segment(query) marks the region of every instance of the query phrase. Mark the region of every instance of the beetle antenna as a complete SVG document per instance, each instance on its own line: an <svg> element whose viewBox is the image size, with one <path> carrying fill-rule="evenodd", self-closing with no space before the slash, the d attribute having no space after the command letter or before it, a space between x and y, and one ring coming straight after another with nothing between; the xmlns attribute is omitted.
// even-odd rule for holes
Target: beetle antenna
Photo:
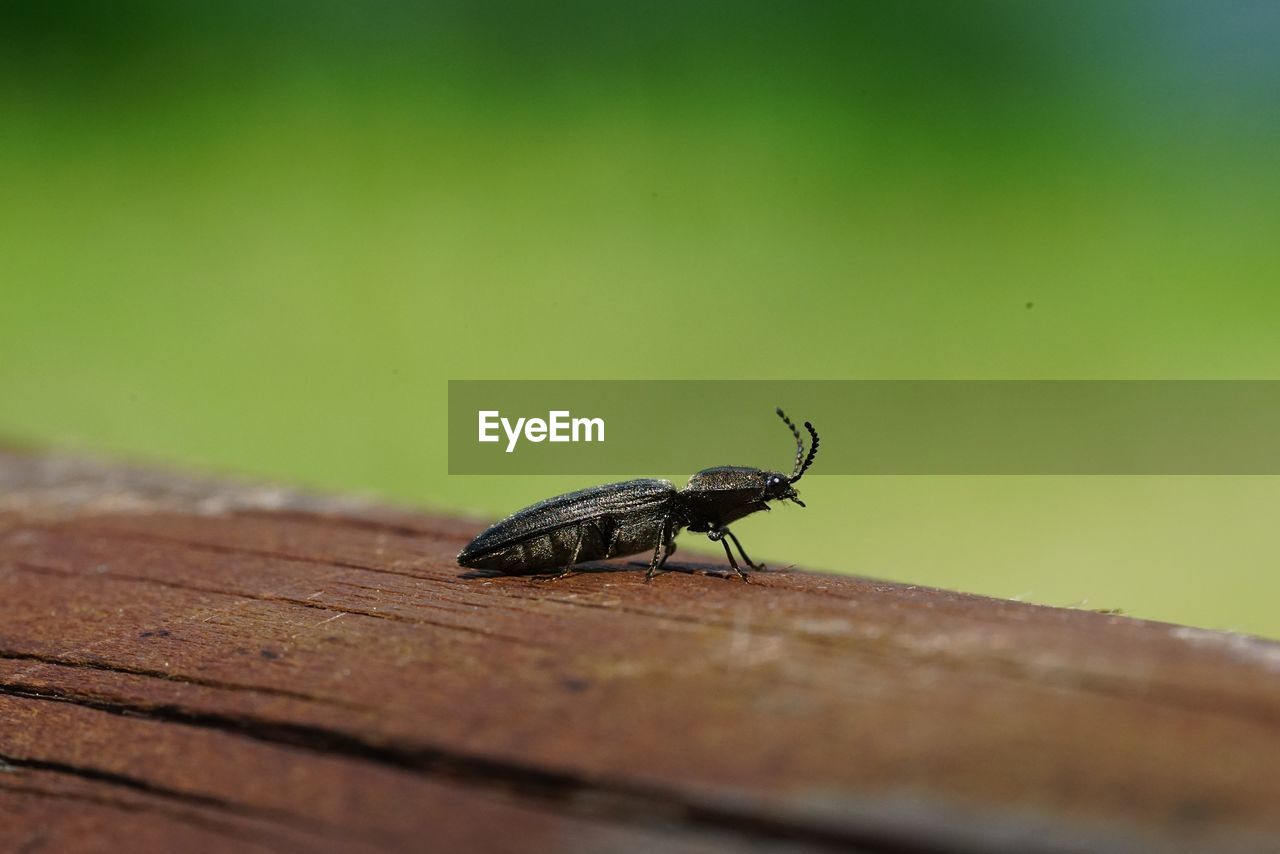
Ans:
<svg viewBox="0 0 1280 854"><path fill-rule="evenodd" d="M780 407L776 407L776 413L790 429L796 441L797 446L796 455L791 481L798 479L804 454L804 447L802 438L798 429Z"/></svg>
<svg viewBox="0 0 1280 854"><path fill-rule="evenodd" d="M805 421L804 426L812 438L807 457L797 473L789 481L793 483L799 480L812 464L816 456L819 446L819 437L811 422Z"/></svg>

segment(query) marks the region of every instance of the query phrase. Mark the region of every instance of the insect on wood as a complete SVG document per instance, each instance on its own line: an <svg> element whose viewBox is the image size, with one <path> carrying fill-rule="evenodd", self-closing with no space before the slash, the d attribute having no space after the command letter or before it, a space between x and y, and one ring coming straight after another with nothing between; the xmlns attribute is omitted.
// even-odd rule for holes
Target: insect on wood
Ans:
<svg viewBox="0 0 1280 854"><path fill-rule="evenodd" d="M743 581L750 581L730 550L730 541L749 569L764 569L751 561L728 525L760 510L769 510L769 501L790 501L803 507L794 485L812 465L819 446L819 436L810 422L803 423L811 438L806 454L804 438L780 407L776 413L790 429L797 445L792 475L746 467L726 466L705 469L693 475L683 490L664 479L639 479L597 486L551 498L521 510L494 524L469 543L456 558L461 566L518 575L561 570L556 579L570 574L579 562L609 559L654 550L645 580L651 579L676 550L675 538L681 529L706 534L710 540L721 542L732 568Z"/></svg>

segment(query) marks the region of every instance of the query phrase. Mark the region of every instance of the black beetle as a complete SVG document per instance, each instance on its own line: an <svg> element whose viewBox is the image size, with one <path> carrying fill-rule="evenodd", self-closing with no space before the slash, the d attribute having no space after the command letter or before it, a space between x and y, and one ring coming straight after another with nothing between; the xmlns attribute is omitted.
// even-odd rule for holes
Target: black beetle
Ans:
<svg viewBox="0 0 1280 854"><path fill-rule="evenodd" d="M682 527L722 543L731 566L744 581L749 580L728 548L731 540L748 568L757 569L727 525L752 513L769 509L769 500L788 500L805 507L793 486L813 464L820 438L810 422L803 424L812 438L806 457L802 434L779 407L777 413L795 436L797 451L792 475L744 467L725 466L706 469L693 475L683 491L664 479L639 479L593 487L552 498L518 511L488 528L464 548L456 560L462 566L519 575L563 568L557 579L570 574L578 561L593 561L654 550L645 580L650 580L676 549L674 539Z"/></svg>

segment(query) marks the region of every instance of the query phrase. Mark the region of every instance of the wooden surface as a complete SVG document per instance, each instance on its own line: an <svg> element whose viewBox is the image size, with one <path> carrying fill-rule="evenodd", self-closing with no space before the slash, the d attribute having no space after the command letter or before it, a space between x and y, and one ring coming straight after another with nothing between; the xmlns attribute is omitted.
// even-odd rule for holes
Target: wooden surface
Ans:
<svg viewBox="0 0 1280 854"><path fill-rule="evenodd" d="M691 851L839 849L877 851L1280 851L1280 644L1076 610L1053 609L861 579L790 571L761 574L751 586L722 576L720 563L689 564L646 585L641 564L617 563L557 583L466 575L452 558L481 524L269 489L198 481L68 460L0 453L0 851L22 851L200 851Z"/></svg>

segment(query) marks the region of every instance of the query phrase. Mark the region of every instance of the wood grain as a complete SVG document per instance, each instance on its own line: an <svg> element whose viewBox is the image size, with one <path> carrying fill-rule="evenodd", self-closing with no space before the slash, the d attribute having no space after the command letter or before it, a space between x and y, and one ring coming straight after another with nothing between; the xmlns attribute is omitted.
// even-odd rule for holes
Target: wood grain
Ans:
<svg viewBox="0 0 1280 854"><path fill-rule="evenodd" d="M115 851L121 838L137 851L597 851L856 850L879 851L1263 851L1280 849L1280 645L1254 638L842 576L792 571L763 573L749 586L729 577L720 563L672 559L681 569L644 583L642 563L613 562L556 583L466 573L453 558L482 523L335 498L28 453L0 453L0 850Z"/></svg>

